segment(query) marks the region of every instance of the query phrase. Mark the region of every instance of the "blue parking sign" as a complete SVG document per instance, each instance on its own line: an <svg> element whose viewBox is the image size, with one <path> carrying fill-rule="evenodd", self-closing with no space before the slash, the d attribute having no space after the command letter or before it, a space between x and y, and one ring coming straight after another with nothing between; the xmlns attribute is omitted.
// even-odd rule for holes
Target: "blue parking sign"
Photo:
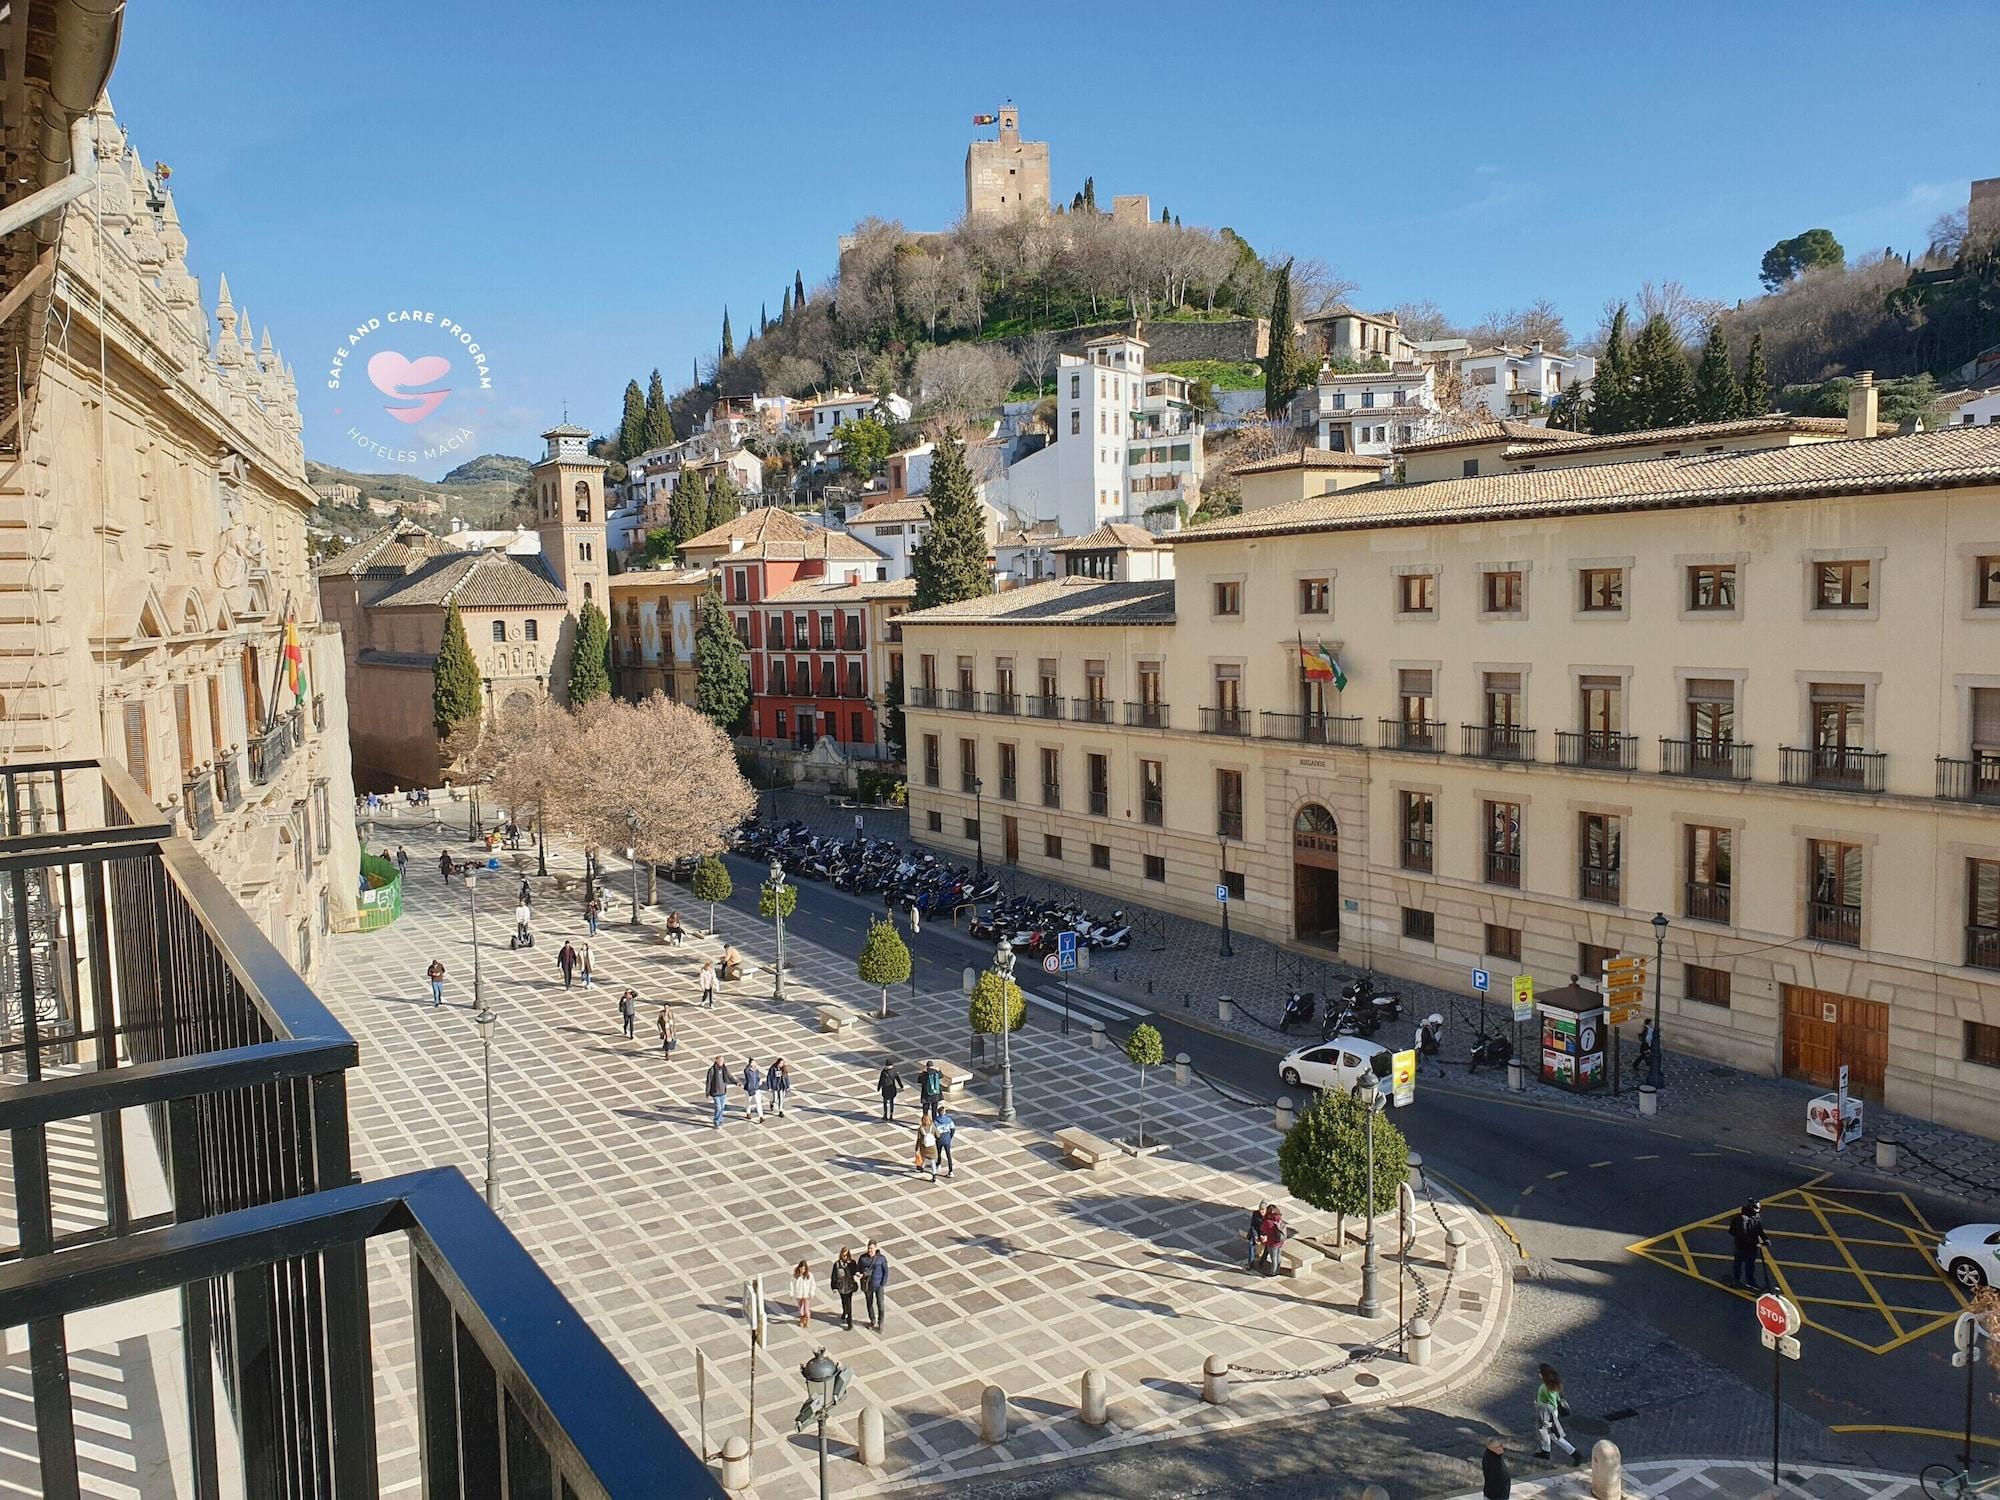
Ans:
<svg viewBox="0 0 2000 1500"><path fill-rule="evenodd" d="M1058 970L1062 972L1074 971L1077 967L1077 934L1073 931L1065 931L1057 935L1057 948Z"/></svg>
<svg viewBox="0 0 2000 1500"><path fill-rule="evenodd" d="M1229 898L1228 887L1224 884L1218 884L1215 888L1216 899L1218 903L1226 904Z"/></svg>
<svg viewBox="0 0 2000 1500"><path fill-rule="evenodd" d="M1488 991L1490 987L1490 972L1483 969L1474 969L1472 973L1472 983L1475 990L1483 993Z"/></svg>

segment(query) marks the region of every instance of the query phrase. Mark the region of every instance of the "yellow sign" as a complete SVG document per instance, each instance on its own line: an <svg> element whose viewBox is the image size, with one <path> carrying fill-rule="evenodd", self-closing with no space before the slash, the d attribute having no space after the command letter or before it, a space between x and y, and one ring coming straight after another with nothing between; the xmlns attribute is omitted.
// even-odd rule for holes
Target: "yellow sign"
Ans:
<svg viewBox="0 0 2000 1500"><path fill-rule="evenodd" d="M1531 975L1523 974L1514 977L1511 983L1511 993L1513 1018L1516 1022L1533 1020L1534 1012L1534 983Z"/></svg>
<svg viewBox="0 0 2000 1500"><path fill-rule="evenodd" d="M1641 956L1620 954L1603 962L1601 995L1609 1010L1612 1024L1622 1024L1632 1019L1635 1010L1643 1001L1647 977L1647 960Z"/></svg>
<svg viewBox="0 0 2000 1500"><path fill-rule="evenodd" d="M1392 1057L1393 1102L1398 1107L1406 1105L1414 1100L1418 1053L1413 1049L1397 1051Z"/></svg>
<svg viewBox="0 0 2000 1500"><path fill-rule="evenodd" d="M1642 1009L1641 1003L1636 1000L1615 1004L1609 1007L1608 1018L1611 1025L1624 1025L1637 1018Z"/></svg>

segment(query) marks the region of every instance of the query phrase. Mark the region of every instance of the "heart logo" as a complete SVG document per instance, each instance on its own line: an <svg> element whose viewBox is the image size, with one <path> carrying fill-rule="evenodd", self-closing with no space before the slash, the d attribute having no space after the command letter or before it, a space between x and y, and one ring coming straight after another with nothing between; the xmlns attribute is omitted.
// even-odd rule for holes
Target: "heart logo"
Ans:
<svg viewBox="0 0 2000 1500"><path fill-rule="evenodd" d="M409 400L413 405L384 407L390 416L407 424L413 424L431 415L451 394L450 389L425 392L406 389L431 384L445 377L451 368L450 360L432 354L412 361L398 351L384 350L372 356L366 365L369 378L376 389L393 400Z"/></svg>

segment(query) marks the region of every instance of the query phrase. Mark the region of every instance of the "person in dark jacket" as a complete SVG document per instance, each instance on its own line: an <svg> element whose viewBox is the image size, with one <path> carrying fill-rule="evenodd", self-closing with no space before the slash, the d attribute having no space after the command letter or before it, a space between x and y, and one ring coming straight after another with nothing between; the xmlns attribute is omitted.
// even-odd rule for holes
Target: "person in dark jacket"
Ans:
<svg viewBox="0 0 2000 1500"><path fill-rule="evenodd" d="M1505 1445L1499 1437L1487 1439L1481 1462L1483 1480L1482 1495L1487 1500L1508 1500L1511 1492L1511 1474L1505 1454Z"/></svg>
<svg viewBox="0 0 2000 1500"><path fill-rule="evenodd" d="M904 1086L892 1060L885 1060L878 1078L877 1089L882 1099L883 1112L882 1117L885 1121L893 1122L895 1118L895 1101Z"/></svg>
<svg viewBox="0 0 2000 1500"><path fill-rule="evenodd" d="M1246 1269L1256 1269L1261 1251L1266 1210L1264 1204L1253 1205L1248 1223Z"/></svg>
<svg viewBox="0 0 2000 1500"><path fill-rule="evenodd" d="M1283 1244L1289 1233L1281 1212L1276 1203L1266 1205L1264 1218L1262 1240L1262 1264L1266 1276L1277 1276L1281 1271Z"/></svg>
<svg viewBox="0 0 2000 1500"><path fill-rule="evenodd" d="M839 1251L831 1273L831 1288L839 1300L844 1329L851 1331L853 1327L852 1301L860 1285L860 1272L858 1264L850 1249L844 1245Z"/></svg>
<svg viewBox="0 0 2000 1500"><path fill-rule="evenodd" d="M932 1061L927 1060L920 1071L918 1086L920 1108L923 1112L935 1114L942 1102L944 1086L941 1072Z"/></svg>
<svg viewBox="0 0 2000 1500"><path fill-rule="evenodd" d="M717 1054L706 1073L705 1094L713 1106L713 1128L719 1129L723 1124L726 1112L727 1096L731 1081L729 1072L721 1056Z"/></svg>
<svg viewBox="0 0 2000 1500"><path fill-rule="evenodd" d="M879 1248L876 1242L871 1240L857 1264L871 1329L877 1332L882 1331L886 1288L890 1270L889 1259Z"/></svg>
<svg viewBox="0 0 2000 1500"><path fill-rule="evenodd" d="M566 941L556 957L563 979L563 985L566 990L570 988L579 959L577 951L573 945Z"/></svg>
<svg viewBox="0 0 2000 1500"><path fill-rule="evenodd" d="M1732 1285L1755 1291L1765 1290L1761 1283L1761 1248L1768 1243L1769 1237L1762 1220L1760 1202L1753 1198L1746 1201L1740 1211L1730 1220L1729 1231L1733 1244Z"/></svg>

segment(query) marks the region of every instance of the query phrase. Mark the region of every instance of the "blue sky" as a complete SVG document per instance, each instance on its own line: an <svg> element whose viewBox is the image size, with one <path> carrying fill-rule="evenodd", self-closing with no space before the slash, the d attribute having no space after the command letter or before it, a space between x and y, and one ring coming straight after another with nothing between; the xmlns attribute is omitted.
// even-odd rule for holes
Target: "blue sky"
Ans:
<svg viewBox="0 0 2000 1500"><path fill-rule="evenodd" d="M438 414L474 425L467 450L527 453L562 412L600 432L615 422L624 381L660 366L672 390L714 346L725 302L740 338L801 268L809 285L832 274L835 237L866 213L942 228L960 211L969 117L1013 98L1028 137L1050 141L1055 191L1144 192L1191 224L1231 225L1258 247L1323 258L1371 305L1429 298L1460 320L1548 295L1586 332L1606 300L1653 278L1726 299L1755 295L1758 258L1776 239L1824 223L1854 252L1918 247L1937 213L1963 204L1969 178L2000 175L1992 60L2000 51L2000 7L1990 5L1199 5L1008 7L934 3L714 5L427 0L254 4L247 0L136 0L111 95L144 160L166 160L207 303L218 274L298 369L310 456L353 468L386 469L345 435L409 439L375 394L325 388L333 349L362 319L413 307L454 319L487 350L493 388L462 392ZM383 326L358 349L421 355L428 332ZM465 454L401 466L434 478Z"/></svg>

